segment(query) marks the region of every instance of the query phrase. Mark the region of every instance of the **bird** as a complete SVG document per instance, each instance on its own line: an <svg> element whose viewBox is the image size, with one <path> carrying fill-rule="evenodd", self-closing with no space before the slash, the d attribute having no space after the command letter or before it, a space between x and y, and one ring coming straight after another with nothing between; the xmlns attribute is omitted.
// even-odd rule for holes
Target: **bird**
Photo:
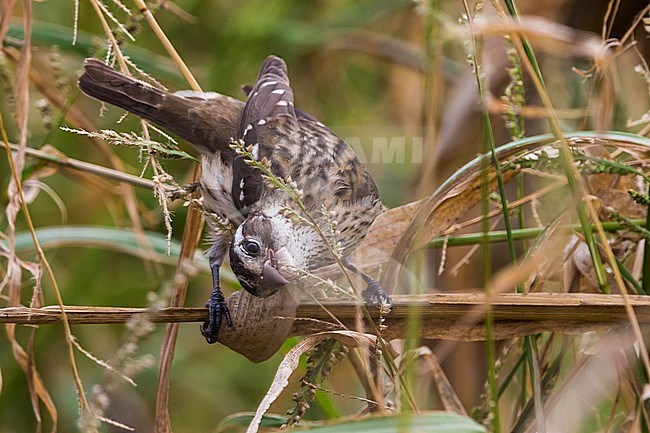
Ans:
<svg viewBox="0 0 650 433"><path fill-rule="evenodd" d="M369 304L390 304L390 298L377 281L357 269L349 257L366 235L370 226L384 208L376 183L350 146L313 116L295 107L286 64L280 57L270 55L264 61L253 86L244 86L246 102L214 92L181 91L169 92L120 73L98 59L85 59L83 72L78 81L79 88L88 96L124 109L176 134L192 145L201 154L201 174L198 185L205 210L228 222L234 229L230 232L211 226L211 245L207 254L212 274L212 293L206 305L210 314L200 330L208 343L216 343L224 317L230 327L232 323L219 280L220 269L228 253L231 268L243 288L254 296L268 297L295 281L304 273L338 261L350 270L359 273L367 285L361 296Z"/></svg>

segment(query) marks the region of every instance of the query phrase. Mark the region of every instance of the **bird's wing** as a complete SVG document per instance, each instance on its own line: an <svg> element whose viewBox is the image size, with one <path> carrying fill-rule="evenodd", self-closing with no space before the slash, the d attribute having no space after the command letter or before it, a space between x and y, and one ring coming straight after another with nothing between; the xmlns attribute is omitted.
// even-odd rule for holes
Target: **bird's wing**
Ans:
<svg viewBox="0 0 650 433"><path fill-rule="evenodd" d="M340 206L360 206L373 212L380 202L379 192L374 182L352 149L340 138L312 116L294 108L293 97L284 61L271 55L264 62L254 88L243 88L248 95L239 131L239 137L251 151L253 158L260 161L265 157L270 161L273 174L284 180L292 179L303 192L303 201L310 212L320 213L323 205L330 210ZM237 156L233 165L233 200L243 214L264 194L266 187L259 171L249 166L243 156Z"/></svg>
<svg viewBox="0 0 650 433"><path fill-rule="evenodd" d="M282 115L269 120L266 124L258 128L258 135L260 140L259 157L268 159L271 163L271 170L275 176L285 180L292 179L303 193L303 202L309 211L320 212L322 205L330 209L341 206L348 206L363 202L372 207L381 200L375 183L351 147L322 123L305 118L296 119L286 115Z"/></svg>
<svg viewBox="0 0 650 433"><path fill-rule="evenodd" d="M238 134L238 138L243 141L246 147L251 149L254 158L259 158L260 141L259 132L267 123L280 116L295 118L294 100L293 93L289 82L286 65L283 60L275 56L269 56L262 65L255 84L249 92L240 123ZM257 202L261 197L266 187L264 183L260 172L247 164L244 156L237 156L233 165L233 182L232 191L233 201L242 214L246 214L250 206Z"/></svg>

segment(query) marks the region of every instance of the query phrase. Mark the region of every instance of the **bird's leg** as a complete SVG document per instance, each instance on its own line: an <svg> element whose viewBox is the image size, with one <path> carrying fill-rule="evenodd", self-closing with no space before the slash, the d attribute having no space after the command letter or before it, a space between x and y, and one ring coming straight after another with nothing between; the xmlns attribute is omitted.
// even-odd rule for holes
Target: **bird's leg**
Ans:
<svg viewBox="0 0 650 433"><path fill-rule="evenodd" d="M212 293L206 305L209 312L208 320L201 326L201 332L209 344L214 344L217 340L222 321L222 314L224 315L228 326L233 326L229 311L222 291L221 291L219 278L221 265L227 249L228 241L226 236L218 236L208 253L208 257L212 275L213 285Z"/></svg>
<svg viewBox="0 0 650 433"><path fill-rule="evenodd" d="M367 285L365 290L361 294L363 301L368 305L372 305L391 304L390 296L384 291L379 282L357 268L348 258L343 258L342 262L344 266L353 272L359 274Z"/></svg>

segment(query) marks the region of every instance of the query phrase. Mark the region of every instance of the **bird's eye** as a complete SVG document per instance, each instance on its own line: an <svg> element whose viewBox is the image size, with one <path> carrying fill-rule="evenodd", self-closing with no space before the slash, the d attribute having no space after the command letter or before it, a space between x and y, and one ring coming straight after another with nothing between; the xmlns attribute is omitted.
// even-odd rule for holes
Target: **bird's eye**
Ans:
<svg viewBox="0 0 650 433"><path fill-rule="evenodd" d="M242 246L246 253L255 256L259 254L261 250L259 243L255 241L249 240L250 241L245 241Z"/></svg>

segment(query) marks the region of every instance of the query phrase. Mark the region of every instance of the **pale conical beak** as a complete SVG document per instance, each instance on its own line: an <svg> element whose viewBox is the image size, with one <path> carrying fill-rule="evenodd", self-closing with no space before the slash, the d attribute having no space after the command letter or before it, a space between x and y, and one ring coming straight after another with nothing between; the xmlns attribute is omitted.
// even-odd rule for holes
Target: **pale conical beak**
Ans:
<svg viewBox="0 0 650 433"><path fill-rule="evenodd" d="M284 247L276 252L273 250L269 249L269 260L263 265L263 269L261 283L262 287L274 293L281 288L286 285L297 276L294 271L295 263L292 256L287 251Z"/></svg>
<svg viewBox="0 0 650 433"><path fill-rule="evenodd" d="M275 291L284 286L289 284L289 280L288 280L275 268L268 263L263 265L263 269L261 282L261 286L266 289L273 289Z"/></svg>

